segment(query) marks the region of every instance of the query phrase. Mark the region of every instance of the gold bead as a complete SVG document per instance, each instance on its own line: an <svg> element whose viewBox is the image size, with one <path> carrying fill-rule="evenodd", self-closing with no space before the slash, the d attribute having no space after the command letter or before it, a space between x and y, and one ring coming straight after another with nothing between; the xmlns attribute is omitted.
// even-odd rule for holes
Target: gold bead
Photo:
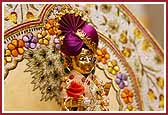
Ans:
<svg viewBox="0 0 168 115"><path fill-rule="evenodd" d="M116 60L112 60L111 63L114 67L115 66L117 65L117 61Z"/></svg>
<svg viewBox="0 0 168 115"><path fill-rule="evenodd" d="M38 40L39 44L43 44L44 40L42 38Z"/></svg>
<svg viewBox="0 0 168 115"><path fill-rule="evenodd" d="M114 66L114 70L118 72L119 71L119 67L118 66Z"/></svg>
<svg viewBox="0 0 168 115"><path fill-rule="evenodd" d="M10 57L5 57L7 62L11 62L12 60L12 58Z"/></svg>
<svg viewBox="0 0 168 115"><path fill-rule="evenodd" d="M40 33L37 35L38 39L41 39L42 37L42 35Z"/></svg>
<svg viewBox="0 0 168 115"><path fill-rule="evenodd" d="M10 50L8 49L6 50L5 51L5 56L10 56L11 54Z"/></svg>
<svg viewBox="0 0 168 115"><path fill-rule="evenodd" d="M116 75L116 72L113 68L111 73L114 75Z"/></svg>
<svg viewBox="0 0 168 115"><path fill-rule="evenodd" d="M44 37L47 39L45 40L49 40L48 41L52 38L48 35Z"/></svg>
<svg viewBox="0 0 168 115"><path fill-rule="evenodd" d="M48 22L46 25L45 23L45 29L47 29L47 30L51 28L51 26Z"/></svg>
<svg viewBox="0 0 168 115"><path fill-rule="evenodd" d="M44 44L47 45L49 44L49 41L45 39L44 40Z"/></svg>
<svg viewBox="0 0 168 115"><path fill-rule="evenodd" d="M46 31L44 29L41 33L41 34L43 37L47 35Z"/></svg>

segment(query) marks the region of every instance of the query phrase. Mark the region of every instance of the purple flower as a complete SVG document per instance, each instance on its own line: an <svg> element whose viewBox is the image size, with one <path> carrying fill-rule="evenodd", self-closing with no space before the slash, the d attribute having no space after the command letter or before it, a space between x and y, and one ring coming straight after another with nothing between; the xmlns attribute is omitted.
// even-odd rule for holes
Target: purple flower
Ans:
<svg viewBox="0 0 168 115"><path fill-rule="evenodd" d="M127 76L125 74L119 73L118 73L115 80L120 89L124 89L123 88L128 86Z"/></svg>
<svg viewBox="0 0 168 115"><path fill-rule="evenodd" d="M23 36L22 38L25 42L25 46L28 50L29 48L34 49L36 47L37 43L38 42L37 37L33 36L33 34L31 32L29 33L28 34Z"/></svg>
<svg viewBox="0 0 168 115"><path fill-rule="evenodd" d="M54 9L54 14L57 14L60 10L61 12L62 7L60 6L56 6Z"/></svg>
<svg viewBox="0 0 168 115"><path fill-rule="evenodd" d="M56 48L58 49L62 48L61 47L59 39L55 38L54 41L55 45L56 43Z"/></svg>

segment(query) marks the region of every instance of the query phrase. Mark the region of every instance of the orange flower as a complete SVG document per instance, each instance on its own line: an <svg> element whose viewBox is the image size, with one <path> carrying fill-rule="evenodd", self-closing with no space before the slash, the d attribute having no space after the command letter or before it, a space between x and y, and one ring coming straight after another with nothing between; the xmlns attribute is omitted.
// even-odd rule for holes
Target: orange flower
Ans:
<svg viewBox="0 0 168 115"><path fill-rule="evenodd" d="M61 34L61 30L57 29L59 28L59 24L57 23L55 19L49 19L47 23L46 25L45 23L45 28L48 32L50 35L60 35Z"/></svg>
<svg viewBox="0 0 168 115"><path fill-rule="evenodd" d="M20 53L21 56L24 52L24 49L23 48L25 44L23 40L19 39L20 40L14 39L13 39L10 44L8 44L7 48L9 49L13 57L17 57Z"/></svg>
<svg viewBox="0 0 168 115"><path fill-rule="evenodd" d="M132 91L126 88L122 91L121 96L121 97L126 104L134 102L133 101L133 95Z"/></svg>
<svg viewBox="0 0 168 115"><path fill-rule="evenodd" d="M107 48L101 48L103 49L98 49L97 52L97 56L98 54L97 58L98 62L103 62L101 63L106 64L108 59L110 58L110 56L106 49Z"/></svg>

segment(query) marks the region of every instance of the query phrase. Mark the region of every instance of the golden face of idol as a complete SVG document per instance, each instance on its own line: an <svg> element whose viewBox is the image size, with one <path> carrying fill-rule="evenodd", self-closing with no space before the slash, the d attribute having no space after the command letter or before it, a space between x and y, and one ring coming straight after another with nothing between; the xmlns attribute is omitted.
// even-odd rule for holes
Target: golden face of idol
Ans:
<svg viewBox="0 0 168 115"><path fill-rule="evenodd" d="M82 48L82 50L80 54L76 56L73 56L72 58L72 62L73 68L82 74L87 74L91 73L91 72L94 68L96 60L95 54L90 50L88 49Z"/></svg>

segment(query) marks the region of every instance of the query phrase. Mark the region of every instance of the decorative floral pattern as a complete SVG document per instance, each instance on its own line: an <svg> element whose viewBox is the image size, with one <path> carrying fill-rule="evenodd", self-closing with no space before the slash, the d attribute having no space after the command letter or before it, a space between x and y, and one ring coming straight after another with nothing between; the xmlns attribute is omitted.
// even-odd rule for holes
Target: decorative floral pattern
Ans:
<svg viewBox="0 0 168 115"><path fill-rule="evenodd" d="M134 102L133 101L133 92L130 90L126 88L125 87L121 94L121 97L126 104Z"/></svg>
<svg viewBox="0 0 168 115"><path fill-rule="evenodd" d="M101 11L104 13L109 13L111 11L112 7L112 5L104 4L103 3L100 7Z"/></svg>
<svg viewBox="0 0 168 115"><path fill-rule="evenodd" d="M128 86L127 76L125 75L126 74L118 73L116 77L116 80L115 80L118 85L120 89L124 89L123 88Z"/></svg>
<svg viewBox="0 0 168 115"><path fill-rule="evenodd" d="M5 49L5 53L4 64L6 64L12 62L11 52L8 48L6 51Z"/></svg>
<svg viewBox="0 0 168 115"><path fill-rule="evenodd" d="M98 62L103 62L101 63L106 64L108 59L110 58L110 56L106 49L107 48L101 48L103 49L98 49L97 52L97 56L98 54L97 58Z"/></svg>
<svg viewBox="0 0 168 115"><path fill-rule="evenodd" d="M29 33L26 35L22 37L24 38L22 38L25 42L25 46L28 50L29 48L34 49L36 46L38 41L37 37L33 36L33 33Z"/></svg>
<svg viewBox="0 0 168 115"><path fill-rule="evenodd" d="M112 62L108 62L107 66L108 64L108 71L114 75L118 74L116 73L119 72L120 69L118 65L117 66L117 61L115 60L110 61Z"/></svg>
<svg viewBox="0 0 168 115"><path fill-rule="evenodd" d="M83 86L82 86L74 81L73 80L70 84L70 85L67 90L67 95L71 97L78 98L82 93L83 95L84 90Z"/></svg>
<svg viewBox="0 0 168 115"><path fill-rule="evenodd" d="M51 38L48 33L44 30L42 32L37 35L38 39L38 43L41 44L43 44L48 45Z"/></svg>
<svg viewBox="0 0 168 115"><path fill-rule="evenodd" d="M134 106L130 104L128 104L126 111L135 111L136 110Z"/></svg>
<svg viewBox="0 0 168 115"><path fill-rule="evenodd" d="M134 36L139 39L142 38L142 34L140 30L137 28L135 28L133 32Z"/></svg>
<svg viewBox="0 0 168 115"><path fill-rule="evenodd" d="M14 39L13 39L10 44L8 44L7 48L10 50L11 54L13 57L17 57L20 53L21 56L24 52L24 48L23 50L24 45L25 45L23 40L19 39L20 40Z"/></svg>
<svg viewBox="0 0 168 115"><path fill-rule="evenodd" d="M22 23L35 20L39 18L39 15L42 10L44 6L44 4L5 4L4 6L5 8L4 13L5 17L4 19L7 24L3 25L5 26L5 30L6 29L16 26L18 24L22 24Z"/></svg>
<svg viewBox="0 0 168 115"><path fill-rule="evenodd" d="M57 45L55 45L57 49L60 49L61 48L61 44L59 39L55 38L54 41L54 43Z"/></svg>
<svg viewBox="0 0 168 115"><path fill-rule="evenodd" d="M123 31L120 35L120 37L119 41L124 44L126 44L128 41L127 35L127 31Z"/></svg>
<svg viewBox="0 0 168 115"><path fill-rule="evenodd" d="M108 23L108 29L109 27L108 31L114 34L114 33L118 32L119 26L118 22L116 21L118 20L110 20Z"/></svg>
<svg viewBox="0 0 168 115"><path fill-rule="evenodd" d="M60 35L61 33L61 31L57 28L59 28L59 24L57 23L55 19L49 19L47 23L46 25L45 23L45 28L48 32L50 35Z"/></svg>
<svg viewBox="0 0 168 115"><path fill-rule="evenodd" d="M122 53L124 56L129 58L131 55L131 49L129 48L124 48L122 51Z"/></svg>
<svg viewBox="0 0 168 115"><path fill-rule="evenodd" d="M164 74L163 66L164 62L163 57L156 50L160 50L149 38L148 36L145 36L143 32L132 20L130 16L122 11L123 9L119 7L119 5L77 5L75 7L84 8L89 15L91 19L91 23L101 32L108 37L110 41L114 42L118 49L123 55L133 71L137 75L138 85L140 89L143 100L143 103L145 106L144 110L163 110L164 106ZM61 89L58 86L60 82L57 84L52 82L46 78L51 74L53 80L57 75L53 74L57 68L56 69L55 61L47 55L52 54L53 57L56 57L54 52L61 47L60 41L56 38L52 39L52 36L56 36L62 34L58 29L59 26L53 18L49 17L43 26L42 24L42 29L37 29L37 32L34 32L35 27L30 27L29 32L28 31L23 34L23 36L17 33L16 36L20 36L17 39L12 37L5 40L4 61L5 64L9 63L10 64L13 60L13 58L17 58L19 54L22 55L34 64L35 69L28 68L27 70L31 70L32 73L40 69L35 67L39 64L43 64L39 66L41 70L45 68L50 71L46 71L45 75L37 74L32 83L34 84L34 90L41 87L41 93L43 94L41 100L53 99L51 98L58 93L53 91ZM124 105L124 110L129 111L134 111L136 107L134 103L134 89L130 88L132 84L129 84L130 81L129 76L126 75L122 64L118 58L106 47L110 47L106 43L98 44L102 48L97 50L97 60L103 64L111 75L115 78L114 84L118 85L120 91L121 91L120 95L123 101ZM11 27L14 25L37 19L38 13L35 13L35 11L40 11L44 5L43 4L41 8L37 5L10 5L5 6L13 9L12 12L8 12L8 14L5 18L5 28ZM35 49L38 43L41 46L46 45L50 45L51 41L55 44L51 46L55 48L52 52L47 53L48 49L53 49L51 48L40 48L44 50L33 51L32 49ZM17 7L19 6L22 10L24 6L28 7L26 12L22 12L21 18L18 12ZM60 9L61 5L59 7L55 7L52 14L56 15ZM50 83L42 90L44 81ZM35 60L35 57L45 62L43 63L39 60ZM28 51L24 54L25 51L24 46ZM37 82L37 80L41 80L41 82ZM147 95L148 99L145 99Z"/></svg>

